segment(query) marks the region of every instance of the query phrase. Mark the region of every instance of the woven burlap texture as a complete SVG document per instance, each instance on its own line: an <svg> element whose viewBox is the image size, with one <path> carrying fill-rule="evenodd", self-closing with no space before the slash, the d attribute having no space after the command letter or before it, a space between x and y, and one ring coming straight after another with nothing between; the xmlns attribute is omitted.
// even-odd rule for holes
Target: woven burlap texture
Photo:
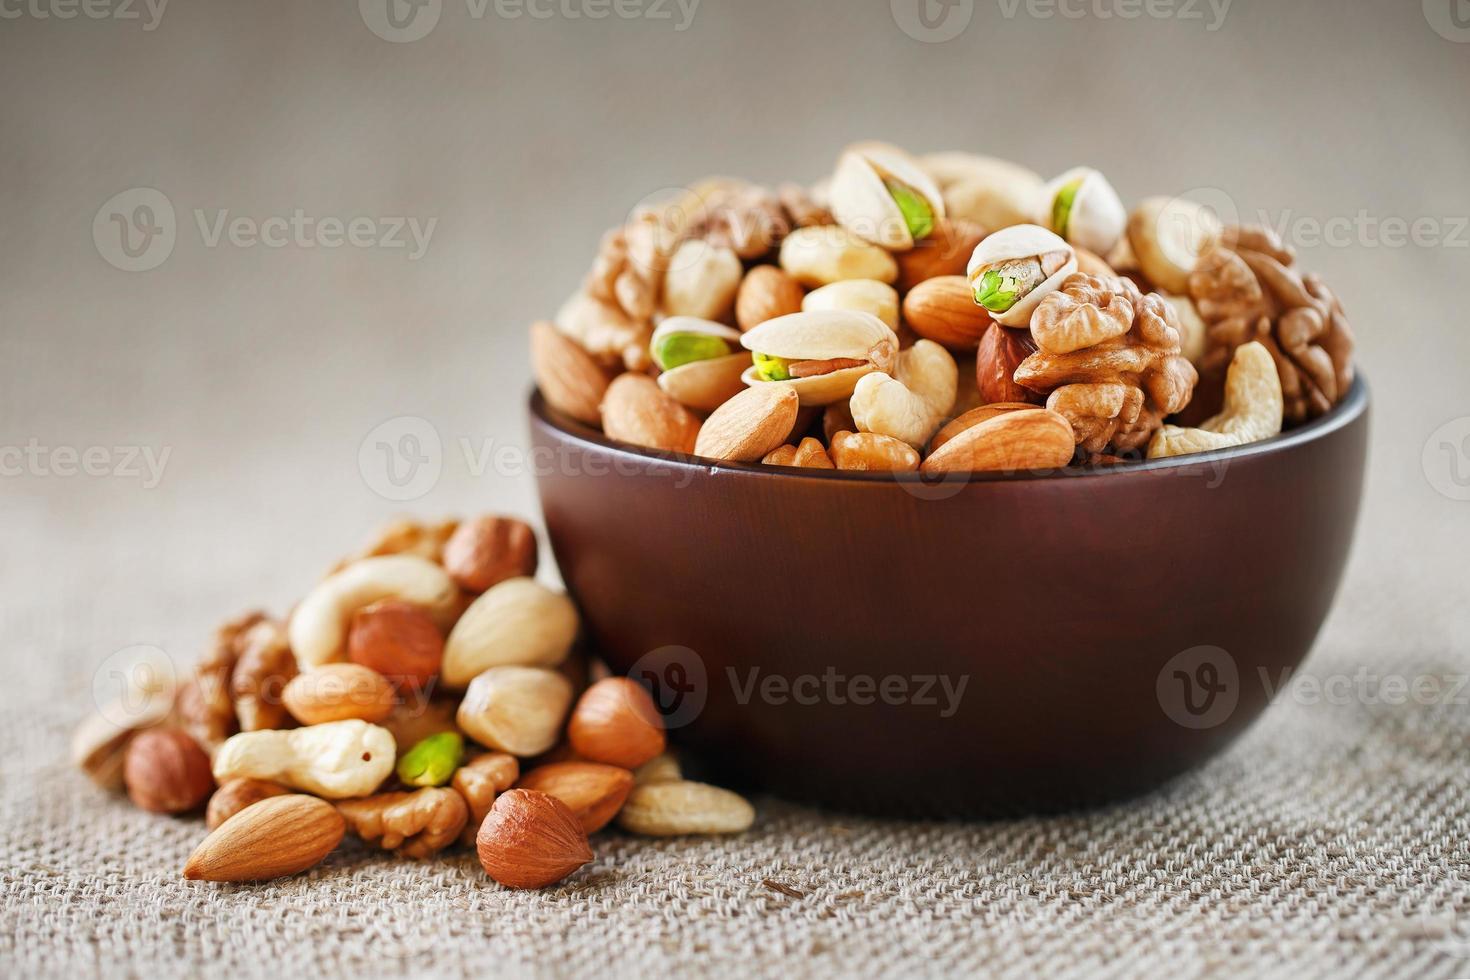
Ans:
<svg viewBox="0 0 1470 980"><path fill-rule="evenodd" d="M1090 813L993 823L923 823L861 819L761 800L758 827L738 839L645 840L614 833L598 839L596 860L560 887L539 893L514 893L491 884L468 851L417 864L348 845L311 873L266 885L230 886L184 882L178 868L203 831L200 820L151 817L91 787L60 758L68 718L29 709L5 717L0 825L0 958L11 975L271 976L490 973L664 975L691 968L777 976L973 972L1004 976L1201 976L1241 971L1296 976L1445 976L1470 974L1470 812L1466 773L1470 713L1457 704L1312 704L1289 695L1233 749L1202 770L1146 798ZM1412 675L1456 676L1447 665L1418 664ZM1313 674L1336 672L1331 658L1318 658Z"/></svg>

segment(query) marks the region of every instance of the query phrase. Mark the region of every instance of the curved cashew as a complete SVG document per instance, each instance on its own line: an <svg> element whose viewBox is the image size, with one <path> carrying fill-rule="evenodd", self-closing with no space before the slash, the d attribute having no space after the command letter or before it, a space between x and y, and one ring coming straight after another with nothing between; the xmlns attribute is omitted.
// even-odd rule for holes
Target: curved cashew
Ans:
<svg viewBox="0 0 1470 980"><path fill-rule="evenodd" d="M357 797L371 794L392 772L396 756L395 740L389 730L360 720L352 719L288 730L264 730L237 734L226 740L214 757L213 772L218 783L236 777L270 780L329 799Z"/></svg>
<svg viewBox="0 0 1470 980"><path fill-rule="evenodd" d="M918 448L924 446L953 408L958 389L958 369L954 358L944 347L930 340L920 339L910 348L900 353L894 377L882 372L871 373L859 380L850 401L850 409L859 430L891 436Z"/></svg>
<svg viewBox="0 0 1470 980"><path fill-rule="evenodd" d="M477 598L465 611L446 640L440 678L449 688L462 689L489 667L504 665L555 667L565 659L575 638L579 623L575 606L565 595L547 588L529 578L519 577L500 582Z"/></svg>
<svg viewBox="0 0 1470 980"><path fill-rule="evenodd" d="M362 607L386 598L394 598L424 606L439 619L447 618L458 597L457 586L442 567L426 559L409 555L393 555L362 559L327 577L302 600L291 615L288 631L289 642L300 668L306 671L342 658L347 625L353 612Z"/></svg>
<svg viewBox="0 0 1470 980"><path fill-rule="evenodd" d="M1224 410L1195 429L1166 425L1156 433L1149 444L1148 455L1150 459L1168 457L1232 447L1269 438L1282 432L1284 401L1279 375L1274 360L1263 344L1254 341L1243 345L1236 350L1226 377Z"/></svg>

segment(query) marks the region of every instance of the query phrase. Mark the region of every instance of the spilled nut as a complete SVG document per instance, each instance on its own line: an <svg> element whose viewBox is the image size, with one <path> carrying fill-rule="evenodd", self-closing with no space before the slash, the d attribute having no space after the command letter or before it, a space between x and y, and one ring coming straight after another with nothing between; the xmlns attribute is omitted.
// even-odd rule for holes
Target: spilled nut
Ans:
<svg viewBox="0 0 1470 980"><path fill-rule="evenodd" d="M1044 297L1059 288L1062 282L1078 268L1074 248L1053 232L1035 225L1017 225L993 234L982 241L971 256L967 271L975 303L985 309L1002 325L1012 327L1028 327L1031 315Z"/></svg>
<svg viewBox="0 0 1470 980"><path fill-rule="evenodd" d="M753 365L744 372L745 384L782 383L796 392L802 406L824 406L851 396L860 378L874 371L889 371L893 366L899 348L896 334L876 316L861 311L833 310L795 313L768 321L742 335L741 344L752 352Z"/></svg>
<svg viewBox="0 0 1470 980"><path fill-rule="evenodd" d="M917 161L901 149L887 144L870 142L852 146L841 157L831 182L830 199L833 215L841 225L865 240L893 251L906 251L933 232L937 220L945 217L945 207L939 188Z"/></svg>
<svg viewBox="0 0 1470 980"><path fill-rule="evenodd" d="M1047 184L1042 195L1042 210L1037 219L1071 244L1100 256L1110 253L1123 235L1129 216L1116 191L1102 174L1090 168L1081 167L1068 171Z"/></svg>
<svg viewBox="0 0 1470 980"><path fill-rule="evenodd" d="M1279 374L1271 354L1260 342L1252 341L1237 348L1227 373L1223 411L1196 428L1183 428L1167 424L1154 434L1148 446L1148 458L1155 459L1228 448L1266 439L1279 434L1283 428L1284 401Z"/></svg>

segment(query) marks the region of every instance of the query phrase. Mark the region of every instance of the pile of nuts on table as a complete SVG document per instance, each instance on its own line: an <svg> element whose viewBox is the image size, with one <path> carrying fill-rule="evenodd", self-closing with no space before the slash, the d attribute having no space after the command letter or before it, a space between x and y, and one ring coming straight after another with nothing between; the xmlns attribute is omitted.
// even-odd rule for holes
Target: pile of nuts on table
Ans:
<svg viewBox="0 0 1470 980"><path fill-rule="evenodd" d="M750 827L755 813L748 801L727 790L686 779L666 746L663 722L649 694L634 681L608 675L580 646L578 613L568 597L535 581L537 542L532 528L510 517L488 516L464 522L396 522L319 582L282 621L256 611L221 626L212 650L187 680L177 686L159 672L133 671L117 704L102 705L75 731L73 759L97 784L126 793L143 810L177 815L204 809L209 832L184 864L185 878L247 882L293 874L315 866L350 833L369 845L423 859L459 843L474 847L488 876L508 887L536 888L559 881L594 858L588 838L615 820L624 830L649 835L735 833Z"/></svg>
<svg viewBox="0 0 1470 980"><path fill-rule="evenodd" d="M1149 198L1129 211L1102 173L1078 167L1049 182L1015 164L959 152L915 157L892 145L868 142L844 150L832 175L811 189L788 184L776 190L732 179L707 179L662 205L640 208L604 238L590 274L553 320L531 326L531 356L539 389L549 406L623 443L698 457L787 467L944 473L1107 465L1226 448L1267 438L1328 411L1353 384L1352 333L1337 298L1316 277L1296 269L1292 252L1267 227L1223 225L1213 211L1181 198Z"/></svg>

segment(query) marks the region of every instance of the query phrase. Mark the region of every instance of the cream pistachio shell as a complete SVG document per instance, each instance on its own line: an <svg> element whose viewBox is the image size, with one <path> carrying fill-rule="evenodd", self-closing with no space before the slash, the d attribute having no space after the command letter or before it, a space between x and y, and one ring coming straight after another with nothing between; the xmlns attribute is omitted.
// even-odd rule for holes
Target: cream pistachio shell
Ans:
<svg viewBox="0 0 1470 980"><path fill-rule="evenodd" d="M877 316L891 329L896 331L899 324L899 298L897 290L885 283L869 279L854 279L841 281L817 288L805 296L802 303L802 310L808 312L830 310L854 310L871 313Z"/></svg>
<svg viewBox="0 0 1470 980"><path fill-rule="evenodd" d="M673 334L692 333L718 337L734 344L739 344L742 335L739 330L719 322L701 318L681 315L665 317L654 331L651 338L651 346L655 347L665 338Z"/></svg>
<svg viewBox="0 0 1470 980"><path fill-rule="evenodd" d="M1069 242L1102 256L1110 253L1125 232L1129 214L1114 188L1099 171L1080 166L1064 173L1048 183L1040 197L1037 218L1039 223L1060 234L1064 230L1054 226L1052 219L1056 198L1069 184L1078 183L1069 213L1065 237Z"/></svg>
<svg viewBox="0 0 1470 980"><path fill-rule="evenodd" d="M1041 177L1027 168L1001 159L969 153L951 151L924 155L919 162L940 187L950 219L971 221L985 228L997 230L1030 221L1035 202L1044 185Z"/></svg>
<svg viewBox="0 0 1470 980"><path fill-rule="evenodd" d="M967 277L972 283L980 271L999 262L1041 255L1060 251L1069 256L1064 265L1002 314L993 314L993 318L1004 326L1017 328L1029 327L1031 315L1046 295L1057 289L1066 278L1077 271L1076 251L1066 241L1047 229L1034 225L1016 225L987 236L974 250L967 267Z"/></svg>
<svg viewBox="0 0 1470 980"><path fill-rule="evenodd" d="M744 372L752 366L750 356L743 352L721 357L692 362L659 374L657 381L663 391L690 409L701 412L711 412L745 387Z"/></svg>
<svg viewBox="0 0 1470 980"><path fill-rule="evenodd" d="M868 360L866 364L811 377L768 382L759 378L753 364L743 373L745 384L784 384L796 391L803 406L827 405L849 397L858 381L872 370L890 370L898 352L898 340L894 332L876 316L866 312L847 310L831 310L795 313L771 319L741 336L741 344L750 351L790 360L822 360L845 358Z"/></svg>
<svg viewBox="0 0 1470 980"><path fill-rule="evenodd" d="M863 239L893 251L906 251L914 247L914 239L902 211L885 183L885 178L896 180L923 197L937 220L945 216L944 200L935 182L913 157L897 147L880 143L862 143L849 147L839 160L830 188L830 205L834 216L839 223Z"/></svg>

